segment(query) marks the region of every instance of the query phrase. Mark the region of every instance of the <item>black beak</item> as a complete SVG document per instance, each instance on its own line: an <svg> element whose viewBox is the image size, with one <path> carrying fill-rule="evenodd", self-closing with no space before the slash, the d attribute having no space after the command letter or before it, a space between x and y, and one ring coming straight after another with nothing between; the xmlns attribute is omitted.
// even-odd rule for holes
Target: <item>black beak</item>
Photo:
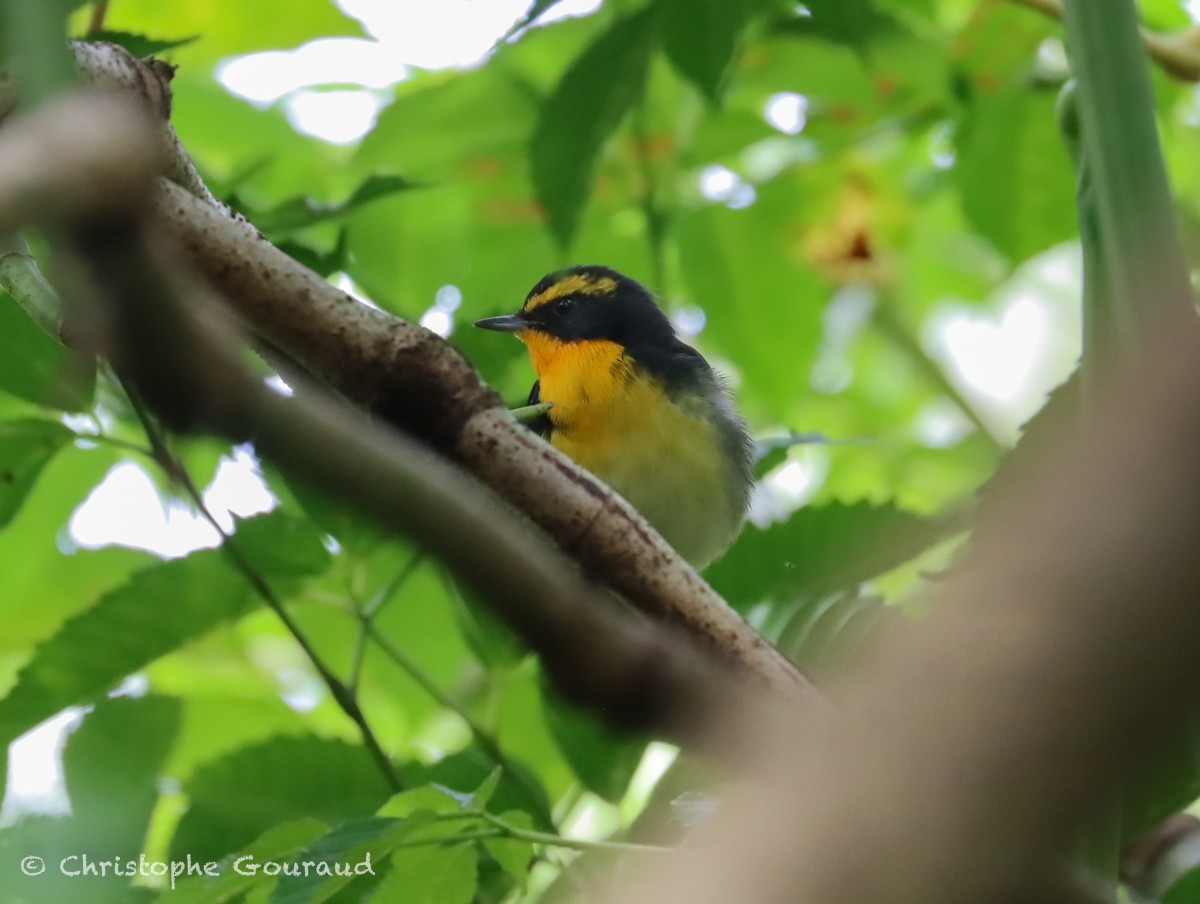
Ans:
<svg viewBox="0 0 1200 904"><path fill-rule="evenodd" d="M475 327L504 332L520 332L529 326L519 314L483 318L475 322Z"/></svg>

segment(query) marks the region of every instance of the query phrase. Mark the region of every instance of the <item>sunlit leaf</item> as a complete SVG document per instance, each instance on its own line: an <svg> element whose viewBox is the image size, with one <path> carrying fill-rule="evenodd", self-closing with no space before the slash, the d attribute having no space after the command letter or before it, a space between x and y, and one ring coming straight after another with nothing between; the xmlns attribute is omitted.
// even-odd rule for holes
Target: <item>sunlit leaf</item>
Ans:
<svg viewBox="0 0 1200 904"><path fill-rule="evenodd" d="M66 706L93 700L126 676L186 642L246 613L252 604L248 583L219 549L197 551L185 557L155 565L136 573L127 583L104 595L90 608L66 622L54 636L38 647L13 688L0 703L0 739L10 740ZM271 537L279 517L270 515L246 523L250 563L255 563L255 544L260 531ZM296 562L268 555L257 566L267 578L296 575Z"/></svg>
<svg viewBox="0 0 1200 904"><path fill-rule="evenodd" d="M477 883L478 855L476 847L468 843L442 846L435 845L407 847L397 851L391 856L391 870L378 887L377 898L382 901L392 900L403 901L407 904L469 904L473 900Z"/></svg>
<svg viewBox="0 0 1200 904"><path fill-rule="evenodd" d="M0 390L35 403L74 412L90 405L94 387L95 371L92 361L70 352L48 335L31 320L7 294L0 292Z"/></svg>
<svg viewBox="0 0 1200 904"><path fill-rule="evenodd" d="M502 837L483 840L483 845L488 852L514 881L523 886L535 854L534 847L531 842L519 839ZM528 829L533 827L532 820L528 814L522 811L511 811L500 814L504 822L517 828Z"/></svg>
<svg viewBox="0 0 1200 904"><path fill-rule="evenodd" d="M73 433L61 424L55 422L30 420L0 423L0 528L12 520L32 488L38 476L57 451L71 439Z"/></svg>
<svg viewBox="0 0 1200 904"><path fill-rule="evenodd" d="M763 530L748 525L729 552L706 571L705 578L732 604L741 608L766 599L780 600L800 595L817 596L836 590L856 588L859 583L899 565L947 535L952 526L902 510L892 504L832 503L819 507L803 507L787 520Z"/></svg>
<svg viewBox="0 0 1200 904"><path fill-rule="evenodd" d="M353 882L373 883L374 877L382 872L387 856L409 829L403 821L372 816L348 821L311 843L296 860L303 863L326 864L334 875L321 875L316 868L307 875L281 877L271 896L271 904L317 904L328 899Z"/></svg>
<svg viewBox="0 0 1200 904"><path fill-rule="evenodd" d="M100 598L93 607L65 623L56 635L38 647L28 665L20 672L17 684L0 703L0 739L9 740L63 708L93 699L112 687L125 676L185 642L247 611L251 601L244 580L227 563L219 550L206 550L135 573L128 583Z"/></svg>

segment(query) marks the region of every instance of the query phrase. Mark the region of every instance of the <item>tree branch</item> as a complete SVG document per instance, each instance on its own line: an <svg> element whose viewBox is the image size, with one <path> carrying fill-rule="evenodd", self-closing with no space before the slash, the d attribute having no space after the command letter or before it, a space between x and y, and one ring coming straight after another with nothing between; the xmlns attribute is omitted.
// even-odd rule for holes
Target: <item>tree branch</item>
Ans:
<svg viewBox="0 0 1200 904"><path fill-rule="evenodd" d="M214 303L192 299L189 306L175 304L167 280L122 275L145 273L149 259L120 253L120 244L131 239L109 226L101 234L89 233L81 244L96 284L109 287L105 295L115 307L120 344L115 355L149 401L175 429L208 429L240 442L251 438L262 455L295 476L313 483L413 539L448 565L457 579L489 601L541 655L547 669L565 691L626 726L662 728L674 737L693 740L704 713L719 705L737 682L714 664L687 652L663 632L648 632L642 621L616 608L577 576L563 556L547 546L482 487L416 444L311 389L286 399L272 392L239 363L233 338L191 317L188 310L211 310Z"/></svg>
<svg viewBox="0 0 1200 904"><path fill-rule="evenodd" d="M1200 81L1200 48L1198 44L1200 29L1193 27L1172 36L1163 35L1145 28L1140 29L1141 39L1148 54L1167 74L1181 81L1194 82ZM1062 22L1064 15L1064 8L1061 0L1010 0L1010 2L1036 11L1050 18Z"/></svg>
<svg viewBox="0 0 1200 904"><path fill-rule="evenodd" d="M423 441L468 470L557 539L595 579L614 588L639 609L684 629L707 647L775 688L798 690L815 700L817 691L790 661L754 630L617 494L535 435L514 422L500 400L453 347L428 330L359 303L269 243L248 221L219 204L203 184L164 118L170 114L169 69L153 61L135 60L115 44L74 44L83 81L138 97L152 117L165 123L160 137L169 181L160 183L154 207L158 227L177 239L193 265L213 284L253 331L355 403ZM16 219L39 220L41 214L26 209Z"/></svg>
<svg viewBox="0 0 1200 904"><path fill-rule="evenodd" d="M649 631L644 620L583 580L567 559L474 480L411 440L312 388L289 399L276 394L244 366L221 301L207 298L179 260L166 267L152 251L136 212L136 199L146 197L153 157L132 155L125 161L131 172L115 174L133 189L128 196L92 195L92 210L51 197L45 210L72 217L65 232L61 224L51 233L73 260L64 270L62 288L74 318L80 309L99 309L80 319L98 332L84 341L99 344L167 425L177 430L205 429L241 442L252 439L260 453L284 469L410 537L446 563L456 578L486 601L540 654L547 671L567 696L585 703L616 725L654 731L679 740L703 739L702 727L715 711L748 713L760 705L738 677L664 627ZM55 119L79 101L69 98L37 117L26 117L0 130L0 161L11 143L42 142L42 160L52 160L54 144L61 136ZM0 222L22 227L21 217L37 215L9 185L27 174L0 168L0 195L13 209L0 208ZM113 148L113 121L93 132L73 135L74 152L86 163L90 152L103 159ZM147 135L127 106L115 105L110 113L131 135ZM416 328L397 322L400 333Z"/></svg>
<svg viewBox="0 0 1200 904"><path fill-rule="evenodd" d="M243 219L230 217L164 181L153 205L157 226L177 239L191 260L227 298L251 329L352 401L449 456L534 520L584 565L590 575L612 586L641 610L684 628L717 652L774 686L815 691L782 655L743 621L622 498L511 418L501 401L454 348L429 331L356 301L273 246Z"/></svg>

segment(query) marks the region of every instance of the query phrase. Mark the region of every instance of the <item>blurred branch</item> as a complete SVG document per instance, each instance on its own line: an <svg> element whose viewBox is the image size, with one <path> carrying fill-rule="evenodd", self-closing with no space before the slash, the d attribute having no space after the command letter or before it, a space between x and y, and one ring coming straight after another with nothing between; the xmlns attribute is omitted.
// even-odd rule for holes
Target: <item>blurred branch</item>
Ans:
<svg viewBox="0 0 1200 904"><path fill-rule="evenodd" d="M918 339L894 312L894 306L888 303L888 299L884 296L875 307L874 322L877 328L905 353L918 370L933 386L950 400L975 426L997 453L1007 451L1008 444L998 436L995 429L982 415L947 374L940 363L934 360L922 346Z"/></svg>
<svg viewBox="0 0 1200 904"><path fill-rule="evenodd" d="M709 660L695 656L664 630L649 632L642 620L615 607L577 575L566 559L542 541L477 484L418 445L313 390L287 398L277 395L241 365L237 343L213 317L218 302L201 298L197 288L180 289L141 247L137 228L109 225L80 234L79 252L117 321L115 359L145 398L173 430L205 429L239 441L252 437L260 453L297 478L313 484L410 537L448 564L456 578L485 598L538 652L561 688L621 725L664 730L669 736L695 739L704 714L725 702L739 683ZM187 306L176 300L175 291L191 292ZM208 312L204 321L191 311Z"/></svg>
<svg viewBox="0 0 1200 904"><path fill-rule="evenodd" d="M96 0L93 5L88 28L89 32L95 32L103 29L109 4L109 0Z"/></svg>
<svg viewBox="0 0 1200 904"><path fill-rule="evenodd" d="M157 227L178 240L194 265L209 277L253 330L358 405L425 442L465 468L544 528L596 578L617 590L639 609L684 628L708 647L776 688L816 692L790 662L743 621L620 496L512 419L501 401L453 347L431 332L356 301L270 244L246 221L230 217L164 182L154 206Z"/></svg>
<svg viewBox="0 0 1200 904"><path fill-rule="evenodd" d="M1200 670L1193 639L1200 633L1200 562L1193 547L1200 532L1200 485L1194 479L1194 450L1200 442L1200 340L1195 323L1161 320L1153 352L1108 373L1097 397L1098 413L1081 428L1073 411L1054 424L1054 442L979 519L970 563L944 583L929 619L898 634L866 669L830 692L840 703L829 732L815 738L798 723L772 736L747 737L743 770L754 776L695 836L693 855L613 900L704 903L730 900L955 904L965 901L1060 900L1062 851L1099 802L1150 766L1197 704Z"/></svg>
<svg viewBox="0 0 1200 904"><path fill-rule="evenodd" d="M155 59L138 60L121 47L110 43L73 41L69 44L74 57L78 83L99 93L119 95L141 106L150 116L158 135L159 153L165 176L194 195L216 205L220 204L208 189L182 145L170 122L171 102L170 82L175 68ZM15 108L19 93L19 86L11 76L0 78L0 121L9 116ZM153 142L144 142L140 152L145 153L156 146ZM60 145L55 148L56 154L71 150L68 146ZM93 190L104 188L103 181L96 181ZM66 171L66 160L58 165Z"/></svg>
<svg viewBox="0 0 1200 904"><path fill-rule="evenodd" d="M158 227L177 238L195 266L216 286L255 332L354 402L427 443L481 479L558 540L598 580L606 582L642 610L685 629L711 649L777 688L799 689L815 699L817 693L793 665L725 603L626 502L569 459L512 420L501 401L453 347L425 329L359 303L266 241L249 222L214 201L168 126L170 67L134 59L116 45L78 43L74 46L82 80L136 97L160 124L159 144L166 158L169 183L161 183L155 207ZM24 210L14 215L16 222L54 220L55 211ZM143 140L140 153L155 144ZM41 162L47 170L54 154Z"/></svg>
<svg viewBox="0 0 1200 904"><path fill-rule="evenodd" d="M314 389L287 399L275 393L242 364L243 347L231 330L223 305L188 278L186 266L151 247L137 210L152 183L154 155L142 153L124 161L130 171L112 174L131 191L118 197L94 192L92 209L49 196L46 210L71 212L54 232L73 265L63 268L64 291L74 318L81 309L95 309L86 322L98 330L93 338L169 429L205 429L242 442L252 438L260 453L300 480L312 483L414 540L445 563L458 580L488 602L541 656L547 670L568 697L582 701L617 725L657 731L676 739L698 740L709 715L724 708L741 715L757 711L759 695L749 694L737 674L697 652L670 629L648 630L645 620L586 582L571 562L473 479L415 442ZM0 161L13 143L42 146L29 160L53 160L63 112L74 110L74 98L42 113L9 123L0 132ZM87 165L90 153L106 160L116 136L138 135L153 143L137 112L119 103L106 110L112 118L100 128L71 136L72 153ZM11 184L26 174L0 168L0 222L19 227L22 214L35 215Z"/></svg>
<svg viewBox="0 0 1200 904"><path fill-rule="evenodd" d="M1169 75L1181 81L1195 82L1200 80L1200 29L1193 27L1171 36L1163 35L1145 28L1139 29L1143 46L1152 59ZM1062 0L1009 0L1016 4L1036 11L1060 22L1064 17L1064 8Z"/></svg>
<svg viewBox="0 0 1200 904"><path fill-rule="evenodd" d="M29 224L75 220L91 210L133 209L145 201L152 183L147 182L146 173L156 170L160 159L152 128L142 114L128 100L115 97L75 94L9 122L5 120L0 148L0 172L7 177L0 181L0 235L10 234ZM87 143L79 140L81 133L91 136Z"/></svg>

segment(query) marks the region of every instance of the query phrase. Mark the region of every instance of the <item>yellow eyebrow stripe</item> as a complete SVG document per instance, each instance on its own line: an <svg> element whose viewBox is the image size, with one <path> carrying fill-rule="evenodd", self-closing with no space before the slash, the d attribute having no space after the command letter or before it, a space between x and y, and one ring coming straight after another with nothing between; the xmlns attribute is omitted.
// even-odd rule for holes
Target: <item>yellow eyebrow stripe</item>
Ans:
<svg viewBox="0 0 1200 904"><path fill-rule="evenodd" d="M523 311L531 311L545 304L569 295L602 295L614 292L617 287L616 281L608 276L594 279L582 274L575 274L567 277L528 299L523 307Z"/></svg>

